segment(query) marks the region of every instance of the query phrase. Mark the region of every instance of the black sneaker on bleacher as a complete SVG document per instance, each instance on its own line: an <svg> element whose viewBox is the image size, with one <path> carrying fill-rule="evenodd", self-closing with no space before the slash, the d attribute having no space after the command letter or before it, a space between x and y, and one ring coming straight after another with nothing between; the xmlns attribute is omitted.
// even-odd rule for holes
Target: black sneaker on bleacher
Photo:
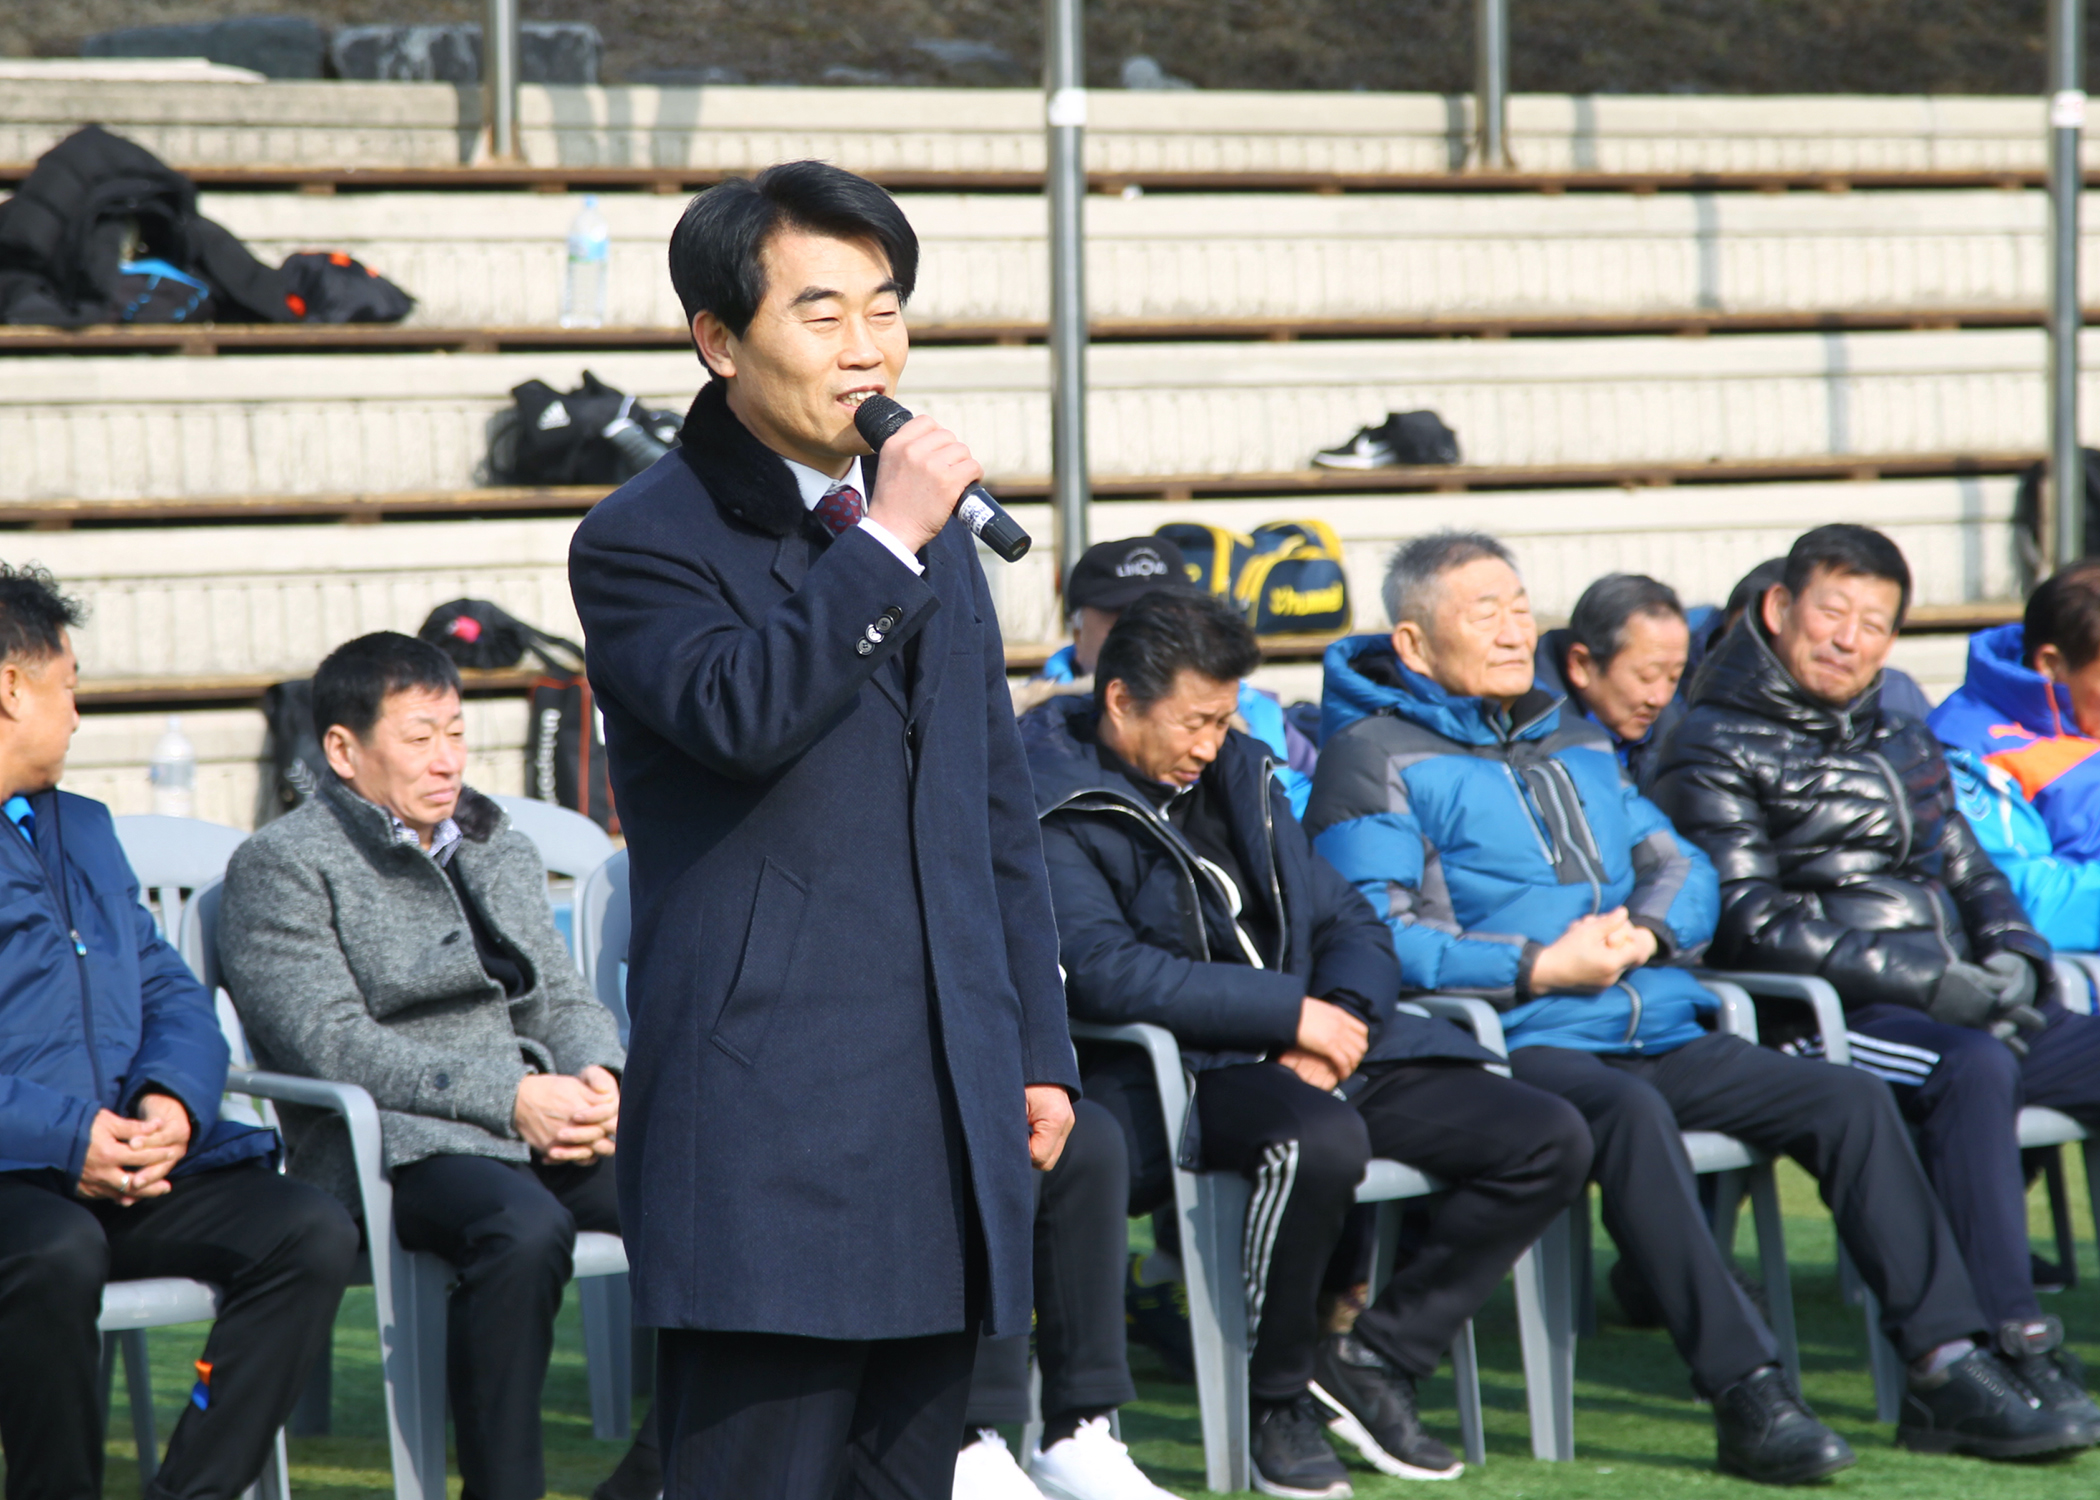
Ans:
<svg viewBox="0 0 2100 1500"><path fill-rule="evenodd" d="M1315 466L1332 469L1358 471L1398 465L1399 459L1391 436L1390 415L1386 422L1362 428L1348 441L1333 448L1319 451L1312 459Z"/></svg>
<svg viewBox="0 0 2100 1500"><path fill-rule="evenodd" d="M1921 1384L1913 1382L1905 1397L1895 1437L1900 1445L1920 1452L1959 1453L1988 1458L2025 1458L2090 1446L2083 1424L2073 1417L2047 1409L2006 1360L1988 1348L1977 1347Z"/></svg>
<svg viewBox="0 0 2100 1500"><path fill-rule="evenodd" d="M1352 1445L1373 1468L1395 1477L1422 1480L1456 1479L1465 1466L1443 1443L1424 1431L1419 1418L1416 1381L1349 1332L1323 1337L1317 1350L1311 1395L1329 1410L1328 1432Z"/></svg>
<svg viewBox="0 0 2100 1500"><path fill-rule="evenodd" d="M1308 1392L1287 1403L1255 1407L1251 1445L1253 1487L1261 1493L1293 1500L1349 1500L1354 1492L1341 1461L1325 1437L1326 1408Z"/></svg>

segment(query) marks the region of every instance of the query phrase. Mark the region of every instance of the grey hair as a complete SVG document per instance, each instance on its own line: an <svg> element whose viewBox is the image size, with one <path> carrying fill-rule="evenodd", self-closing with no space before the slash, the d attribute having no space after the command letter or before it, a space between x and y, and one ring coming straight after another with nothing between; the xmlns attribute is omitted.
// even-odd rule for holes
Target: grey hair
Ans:
<svg viewBox="0 0 2100 1500"><path fill-rule="evenodd" d="M1426 628L1433 605L1436 582L1443 574L1484 558L1493 558L1515 567L1515 559L1507 547L1497 539L1482 532L1447 529L1409 540L1396 548L1389 560L1381 592L1388 618L1396 626L1408 620Z"/></svg>

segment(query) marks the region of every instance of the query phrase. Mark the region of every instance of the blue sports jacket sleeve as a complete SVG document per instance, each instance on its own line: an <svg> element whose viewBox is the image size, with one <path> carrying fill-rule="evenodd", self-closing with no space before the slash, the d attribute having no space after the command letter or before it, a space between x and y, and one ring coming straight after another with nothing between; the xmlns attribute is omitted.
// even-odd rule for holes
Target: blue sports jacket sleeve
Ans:
<svg viewBox="0 0 2100 1500"><path fill-rule="evenodd" d="M1629 782L1623 787L1626 815L1632 836L1635 885L1626 902L1629 919L1653 932L1659 941L1657 960L1697 956L1712 938L1719 911L1719 880L1705 852L1678 834L1673 824Z"/></svg>

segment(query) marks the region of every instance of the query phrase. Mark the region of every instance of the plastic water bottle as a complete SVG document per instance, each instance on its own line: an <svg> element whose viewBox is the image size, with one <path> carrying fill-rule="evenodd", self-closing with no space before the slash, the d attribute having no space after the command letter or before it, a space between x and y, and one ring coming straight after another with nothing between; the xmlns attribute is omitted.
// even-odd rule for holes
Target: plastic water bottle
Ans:
<svg viewBox="0 0 2100 1500"><path fill-rule="evenodd" d="M153 788L153 812L159 815L188 818L194 816L194 793L196 762L194 747L182 730L180 715L170 715L166 729L155 747L149 766L149 779Z"/></svg>
<svg viewBox="0 0 2100 1500"><path fill-rule="evenodd" d="M597 195L587 195L579 212L569 229L560 318L560 325L565 328L604 326L608 291L610 237L608 227L599 212Z"/></svg>

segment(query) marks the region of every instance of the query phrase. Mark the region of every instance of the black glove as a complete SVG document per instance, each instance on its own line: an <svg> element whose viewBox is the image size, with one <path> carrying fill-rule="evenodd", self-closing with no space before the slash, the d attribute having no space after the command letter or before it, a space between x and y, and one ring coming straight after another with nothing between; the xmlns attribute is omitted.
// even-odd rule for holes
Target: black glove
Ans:
<svg viewBox="0 0 2100 1500"><path fill-rule="evenodd" d="M1981 966L1957 960L1950 963L1935 987L1926 1009L1927 1015L1943 1024L1981 1029L1990 1022L2000 1002L2001 987L2008 982L1997 973Z"/></svg>

